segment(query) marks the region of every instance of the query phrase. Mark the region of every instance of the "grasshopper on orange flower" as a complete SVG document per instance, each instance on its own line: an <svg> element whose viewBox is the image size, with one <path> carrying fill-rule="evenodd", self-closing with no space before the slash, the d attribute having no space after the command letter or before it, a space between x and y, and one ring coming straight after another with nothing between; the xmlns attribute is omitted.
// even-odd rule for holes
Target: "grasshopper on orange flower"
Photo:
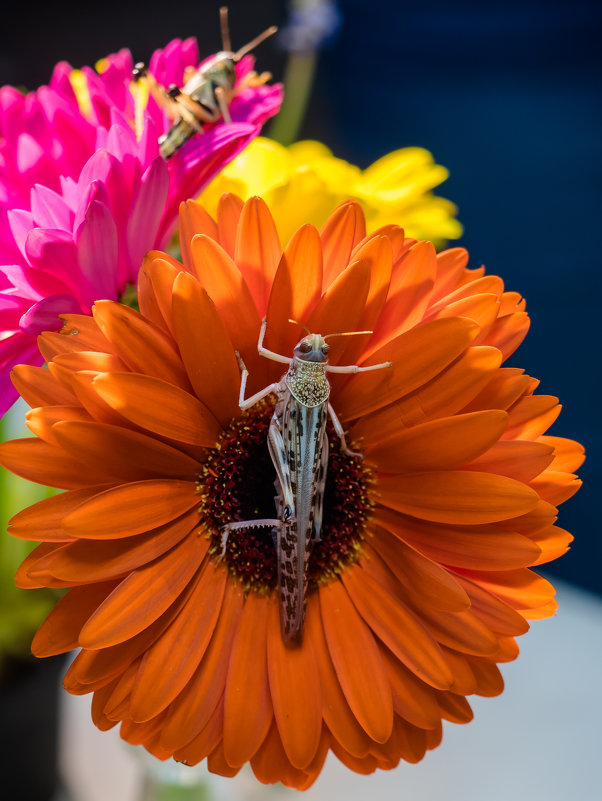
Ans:
<svg viewBox="0 0 602 801"><path fill-rule="evenodd" d="M267 350L263 345L267 324L264 318L258 341L258 353L265 358L288 365L288 370L281 380L266 387L249 398L245 398L248 371L238 353L241 376L239 403L241 410L246 410L270 394L276 394L277 400L268 433L268 448L276 473L276 497L277 517L234 522L225 525L222 530L222 556L230 533L240 528L271 527L277 555L281 632L284 642L300 638L303 630L308 562L312 543L321 539L324 493L328 463L329 443L326 428L328 414L340 440L342 451L348 455L362 458L361 454L351 451L346 444L343 428L329 400L330 386L325 373L352 374L377 370L393 366L390 362L362 367L355 365L329 365L328 360L329 346L326 341L329 337L373 333L365 331L325 335L309 333L295 345L292 358Z"/></svg>

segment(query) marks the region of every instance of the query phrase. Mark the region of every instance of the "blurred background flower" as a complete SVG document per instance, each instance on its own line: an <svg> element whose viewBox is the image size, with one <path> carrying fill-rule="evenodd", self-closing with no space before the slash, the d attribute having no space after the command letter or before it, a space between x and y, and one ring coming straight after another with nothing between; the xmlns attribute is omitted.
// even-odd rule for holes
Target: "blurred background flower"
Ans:
<svg viewBox="0 0 602 801"><path fill-rule="evenodd" d="M437 246L461 236L462 228L455 216L457 210L453 203L433 194L431 190L447 179L449 171L435 163L430 152L418 147L400 149L386 155L364 170L336 157L325 144L315 141L300 141L286 147L268 138L258 137L217 176L199 196L199 200L214 217L222 192L233 192L245 200L254 195L262 195L272 210L283 244L307 221L321 229L333 207L348 198L359 201L365 214L368 232L391 222L402 226L407 236L431 241Z"/></svg>

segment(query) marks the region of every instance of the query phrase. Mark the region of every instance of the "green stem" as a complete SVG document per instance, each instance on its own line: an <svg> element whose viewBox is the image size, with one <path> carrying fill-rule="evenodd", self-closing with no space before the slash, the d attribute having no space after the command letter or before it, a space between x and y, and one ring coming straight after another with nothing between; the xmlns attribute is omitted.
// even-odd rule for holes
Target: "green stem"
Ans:
<svg viewBox="0 0 602 801"><path fill-rule="evenodd" d="M284 82L284 100L280 111L272 123L269 130L269 136L284 145L290 144L296 140L303 120L310 95L317 64L317 54L315 50L306 52L292 52L289 57L285 71Z"/></svg>

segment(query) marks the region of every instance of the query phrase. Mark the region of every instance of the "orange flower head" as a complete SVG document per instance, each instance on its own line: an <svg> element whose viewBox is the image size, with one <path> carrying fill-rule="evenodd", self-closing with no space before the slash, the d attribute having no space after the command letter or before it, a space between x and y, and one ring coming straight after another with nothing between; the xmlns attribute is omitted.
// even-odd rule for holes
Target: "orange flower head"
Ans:
<svg viewBox="0 0 602 801"><path fill-rule="evenodd" d="M158 756L194 764L207 757L210 770L231 777L248 761L259 780L304 789L314 782L329 750L360 774L419 760L441 741L441 720L465 723L473 717L467 695L497 696L504 686L497 664L517 657L515 637L526 632L529 620L554 614L553 586L529 569L565 552L572 536L555 525L556 507L579 488L573 472L583 459L578 443L544 434L560 410L556 398L534 394L538 382L517 368L500 366L523 340L529 325L523 300L481 269L467 269L467 253L459 247L436 254L430 243L408 239L394 224L366 236L362 210L352 201L338 206L320 232L308 224L297 231L284 250L265 202L223 195L215 221L193 200L182 205L180 227L183 265L161 252L148 253L139 275L140 312L106 300L95 304L93 317L66 314L62 332L42 334L39 345L49 369L20 365L13 380L30 407L28 425L37 437L1 444L1 463L23 477L67 490L16 515L11 534L42 542L19 568L19 586L68 588L33 640L33 653L44 656L82 648L65 677L65 688L76 695L93 692L92 717L101 730L121 724L121 736ZM257 353L262 318L267 319L264 348L289 359L303 334L295 319L314 334L369 332L330 340L329 366L393 364L364 374L329 373L331 404L347 434L347 450L329 421L321 537L308 546L304 634L285 643L279 621L277 526L224 527L236 522L286 518L268 438L275 398L270 395L240 412L240 358L248 369L246 397L280 381L287 368Z"/></svg>

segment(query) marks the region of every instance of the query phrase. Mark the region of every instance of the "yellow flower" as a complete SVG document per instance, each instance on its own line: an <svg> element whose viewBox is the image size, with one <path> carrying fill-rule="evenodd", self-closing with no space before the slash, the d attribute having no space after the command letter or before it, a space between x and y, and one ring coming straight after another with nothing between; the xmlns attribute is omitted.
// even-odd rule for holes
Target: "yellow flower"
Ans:
<svg viewBox="0 0 602 801"><path fill-rule="evenodd" d="M208 185L199 198L209 213L215 215L220 196L225 192L231 192L245 199L260 194L273 210L276 223L284 245L302 223L309 222L321 228L335 204L350 198L357 200L363 208L369 233L389 222L401 225L408 237L430 240L438 245L461 236L463 228L454 216L457 210L453 203L432 193L433 189L449 177L445 167L435 164L431 154L425 149L414 147L405 148L389 153L364 170L334 156L329 148L317 141L302 141L286 147L266 138L258 137Z"/></svg>

